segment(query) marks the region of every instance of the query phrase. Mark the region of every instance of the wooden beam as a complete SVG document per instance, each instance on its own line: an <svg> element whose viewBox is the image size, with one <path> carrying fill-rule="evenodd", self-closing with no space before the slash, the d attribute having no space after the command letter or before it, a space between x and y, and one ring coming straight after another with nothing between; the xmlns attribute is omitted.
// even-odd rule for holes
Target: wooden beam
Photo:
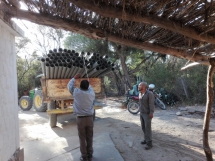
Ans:
<svg viewBox="0 0 215 161"><path fill-rule="evenodd" d="M20 19L24 19L41 25L44 25L56 28L59 28L73 32L75 32L83 35L89 38L98 39L104 39L105 41L105 36L104 31L91 25L87 24L82 24L65 19L64 19L60 17L47 15L48 14L43 14L35 13L27 11L15 9L8 6L4 6L0 3L0 8L4 9L4 11L9 13L13 17ZM188 53L185 51L168 48L151 43L142 42L137 40L128 39L124 39L120 37L120 35L113 34L109 34L108 36L108 40L111 41L128 46L129 46L140 49L152 51L160 53L167 54L178 57L187 59L194 62L198 61L200 63L205 65L209 65L208 58L208 56L204 56L197 53L193 54L194 53Z"/></svg>
<svg viewBox="0 0 215 161"><path fill-rule="evenodd" d="M208 136L209 127L210 123L210 119L211 115L212 107L214 99L214 94L213 87L214 89L213 81L213 77L215 69L215 58L211 58L210 60L209 58L210 65L208 69L207 80L207 96L206 109L204 118L203 131L203 143L204 153L205 151L207 161L213 161L212 153L209 145Z"/></svg>
<svg viewBox="0 0 215 161"><path fill-rule="evenodd" d="M183 24L176 22L153 16L144 15L144 16L135 15L127 13L121 8L116 8L111 6L103 5L100 2L100 6L96 6L93 1L87 0L70 0L70 2L71 2L80 8L89 10L99 14L104 17L117 18L124 20L138 22L157 26L162 28L167 29L176 33L178 33L193 39L214 44L215 44L215 37L207 34L207 33L201 35L194 28L186 26L183 26Z"/></svg>
<svg viewBox="0 0 215 161"><path fill-rule="evenodd" d="M20 8L21 4L20 6L19 0L9 0L7 1L15 7L18 8Z"/></svg>

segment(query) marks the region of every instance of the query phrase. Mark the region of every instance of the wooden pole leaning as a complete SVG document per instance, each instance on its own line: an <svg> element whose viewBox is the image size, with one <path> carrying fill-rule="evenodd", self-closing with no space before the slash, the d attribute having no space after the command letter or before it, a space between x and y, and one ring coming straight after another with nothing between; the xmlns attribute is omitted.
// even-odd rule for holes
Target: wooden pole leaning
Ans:
<svg viewBox="0 0 215 161"><path fill-rule="evenodd" d="M206 109L204 118L203 131L203 148L206 155L206 157L207 161L213 161L212 153L209 145L208 134L210 122L211 113L212 109L212 106L214 98L214 93L213 89L214 85L213 82L213 78L215 67L215 58L209 58L209 61L210 65L208 69L207 80L207 96Z"/></svg>

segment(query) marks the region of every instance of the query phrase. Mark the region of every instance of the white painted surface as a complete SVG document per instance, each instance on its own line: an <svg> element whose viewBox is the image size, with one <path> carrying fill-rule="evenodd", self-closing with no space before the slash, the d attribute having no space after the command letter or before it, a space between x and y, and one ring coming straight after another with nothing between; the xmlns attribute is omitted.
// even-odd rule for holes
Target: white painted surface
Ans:
<svg viewBox="0 0 215 161"><path fill-rule="evenodd" d="M15 42L15 36L18 36L17 31L13 31L13 29L7 25L1 20L0 21L0 161L8 161L14 153L20 146L19 139L19 132L18 111L18 107L17 84L17 78L16 65ZM13 27L14 29L14 24Z"/></svg>

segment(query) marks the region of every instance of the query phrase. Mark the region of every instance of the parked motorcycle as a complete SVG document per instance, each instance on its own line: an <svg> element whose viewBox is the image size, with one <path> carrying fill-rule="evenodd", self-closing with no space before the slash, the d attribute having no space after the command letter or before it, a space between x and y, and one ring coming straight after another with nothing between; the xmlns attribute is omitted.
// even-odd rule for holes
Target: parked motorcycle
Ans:
<svg viewBox="0 0 215 161"><path fill-rule="evenodd" d="M126 97L127 101L126 99L127 103L127 109L130 113L135 114L137 114L139 111L140 106L139 103L139 97L135 95L133 95L127 94Z"/></svg>
<svg viewBox="0 0 215 161"><path fill-rule="evenodd" d="M130 95L129 92L129 90L127 94L126 93L127 108L129 112L133 114L137 114L138 113L140 109L139 110L140 106L139 103L139 99L138 95ZM155 97L155 105L159 107L164 110L166 110L166 106L165 105L160 99L161 95L155 92L154 90L155 86L154 84L150 84L148 89L150 90L148 91L152 91Z"/></svg>

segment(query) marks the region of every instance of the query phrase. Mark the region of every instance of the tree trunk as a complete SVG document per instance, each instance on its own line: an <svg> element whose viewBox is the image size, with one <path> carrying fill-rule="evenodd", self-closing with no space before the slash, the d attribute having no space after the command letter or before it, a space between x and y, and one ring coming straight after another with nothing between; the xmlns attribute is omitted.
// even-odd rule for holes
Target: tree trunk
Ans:
<svg viewBox="0 0 215 161"><path fill-rule="evenodd" d="M203 131L203 145L204 151L206 155L207 161L213 161L212 154L209 144L208 137L209 126L210 122L210 118L212 109L212 105L214 97L213 86L213 78L215 67L215 58L211 58L210 60L209 58L210 65L208 69L207 80L207 96L206 109L204 118Z"/></svg>
<svg viewBox="0 0 215 161"><path fill-rule="evenodd" d="M121 91L120 93L121 90L119 85L119 81L120 81L117 77L116 73L114 72L112 72L111 75L113 79L114 83L115 81L115 86L117 90L117 94L120 95Z"/></svg>
<svg viewBox="0 0 215 161"><path fill-rule="evenodd" d="M125 53L126 55L125 51L126 47L125 45L121 45L121 48L117 47L116 50L116 52L120 59L122 70L122 71L124 75L125 79L124 81L125 81L129 88L131 88L131 85L130 78L126 64L126 57Z"/></svg>

